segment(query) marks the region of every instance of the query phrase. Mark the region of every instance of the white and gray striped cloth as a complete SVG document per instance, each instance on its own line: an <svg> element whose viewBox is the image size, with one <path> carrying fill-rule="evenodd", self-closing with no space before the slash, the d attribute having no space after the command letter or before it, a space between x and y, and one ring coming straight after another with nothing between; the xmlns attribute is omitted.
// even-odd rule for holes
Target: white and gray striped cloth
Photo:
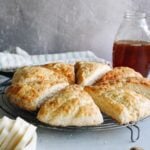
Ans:
<svg viewBox="0 0 150 150"><path fill-rule="evenodd" d="M110 63L102 59L97 57L94 53L90 51L72 52L63 53L55 54L37 55L30 55L25 51L22 49L18 47L15 47L17 48L8 51L0 52L0 70L6 71L5 70L15 69L19 67L31 65L38 65L45 64L51 62L56 62L61 61L70 63L80 60L97 61L105 63Z"/></svg>

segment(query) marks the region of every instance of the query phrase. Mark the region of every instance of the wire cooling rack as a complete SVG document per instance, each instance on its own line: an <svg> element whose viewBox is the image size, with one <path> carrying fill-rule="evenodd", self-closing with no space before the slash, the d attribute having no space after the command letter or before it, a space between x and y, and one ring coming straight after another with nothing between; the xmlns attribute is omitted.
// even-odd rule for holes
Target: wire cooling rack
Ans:
<svg viewBox="0 0 150 150"><path fill-rule="evenodd" d="M129 129L130 133L131 133L131 137L130 137L132 142L134 142L138 140L140 136L140 129L137 125L137 123L133 123L124 125L120 125L116 123L116 122L106 115L105 114L103 115L104 119L104 123L98 126L90 126L80 127L72 126L64 127L45 125L47 124L42 123L36 119L36 112L32 113L32 112L25 111L11 104L5 94L5 92L6 88L11 84L10 79L8 79L1 83L0 84L0 109L8 115L13 118L15 118L19 116L26 120L27 121L37 126L38 127L50 129L52 130L67 131L104 131L112 130L121 128L125 128Z"/></svg>

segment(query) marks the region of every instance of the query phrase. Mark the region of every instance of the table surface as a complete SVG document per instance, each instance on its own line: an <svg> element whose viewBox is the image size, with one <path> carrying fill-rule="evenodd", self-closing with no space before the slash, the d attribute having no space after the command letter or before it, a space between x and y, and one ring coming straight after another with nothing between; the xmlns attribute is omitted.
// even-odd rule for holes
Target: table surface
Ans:
<svg viewBox="0 0 150 150"><path fill-rule="evenodd" d="M138 123L138 127L139 126L141 131L140 138L137 142L133 143L130 140L130 131L126 128L117 129L108 131L86 131L80 132L74 131L70 132L64 131L66 132L46 129L40 128L37 129L38 137L37 146L37 150L60 150L58 149L67 150L128 150L132 147L134 146L138 146L144 148L144 150L150 150L150 118L148 118ZM7 114L4 114L0 109L0 117L1 117ZM135 130L135 136L137 132Z"/></svg>

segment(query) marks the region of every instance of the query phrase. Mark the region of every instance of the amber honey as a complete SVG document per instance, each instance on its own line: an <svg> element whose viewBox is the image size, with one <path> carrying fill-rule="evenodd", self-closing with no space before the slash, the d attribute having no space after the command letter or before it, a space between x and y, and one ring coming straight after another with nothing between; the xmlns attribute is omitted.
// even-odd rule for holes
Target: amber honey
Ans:
<svg viewBox="0 0 150 150"><path fill-rule="evenodd" d="M113 67L123 66L127 66L132 68L139 72L144 76L147 77L148 73L150 69L150 42L140 41L118 41L114 43L113 50Z"/></svg>

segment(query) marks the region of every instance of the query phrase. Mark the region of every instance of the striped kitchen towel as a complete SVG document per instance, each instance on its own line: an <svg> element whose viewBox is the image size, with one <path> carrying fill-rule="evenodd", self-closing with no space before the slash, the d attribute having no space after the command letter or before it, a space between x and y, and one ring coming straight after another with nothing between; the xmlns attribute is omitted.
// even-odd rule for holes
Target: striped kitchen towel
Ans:
<svg viewBox="0 0 150 150"><path fill-rule="evenodd" d="M97 57L94 53L90 51L72 52L63 53L55 54L37 55L30 55L24 50L18 47L17 47L14 49L9 50L2 52L0 52L0 70L6 70L15 69L19 67L33 65L38 65L45 64L51 62L56 62L61 61L70 62L68 63L73 62L79 60L86 60L90 61L95 60L96 62L96 60L100 62L109 63L102 59Z"/></svg>

